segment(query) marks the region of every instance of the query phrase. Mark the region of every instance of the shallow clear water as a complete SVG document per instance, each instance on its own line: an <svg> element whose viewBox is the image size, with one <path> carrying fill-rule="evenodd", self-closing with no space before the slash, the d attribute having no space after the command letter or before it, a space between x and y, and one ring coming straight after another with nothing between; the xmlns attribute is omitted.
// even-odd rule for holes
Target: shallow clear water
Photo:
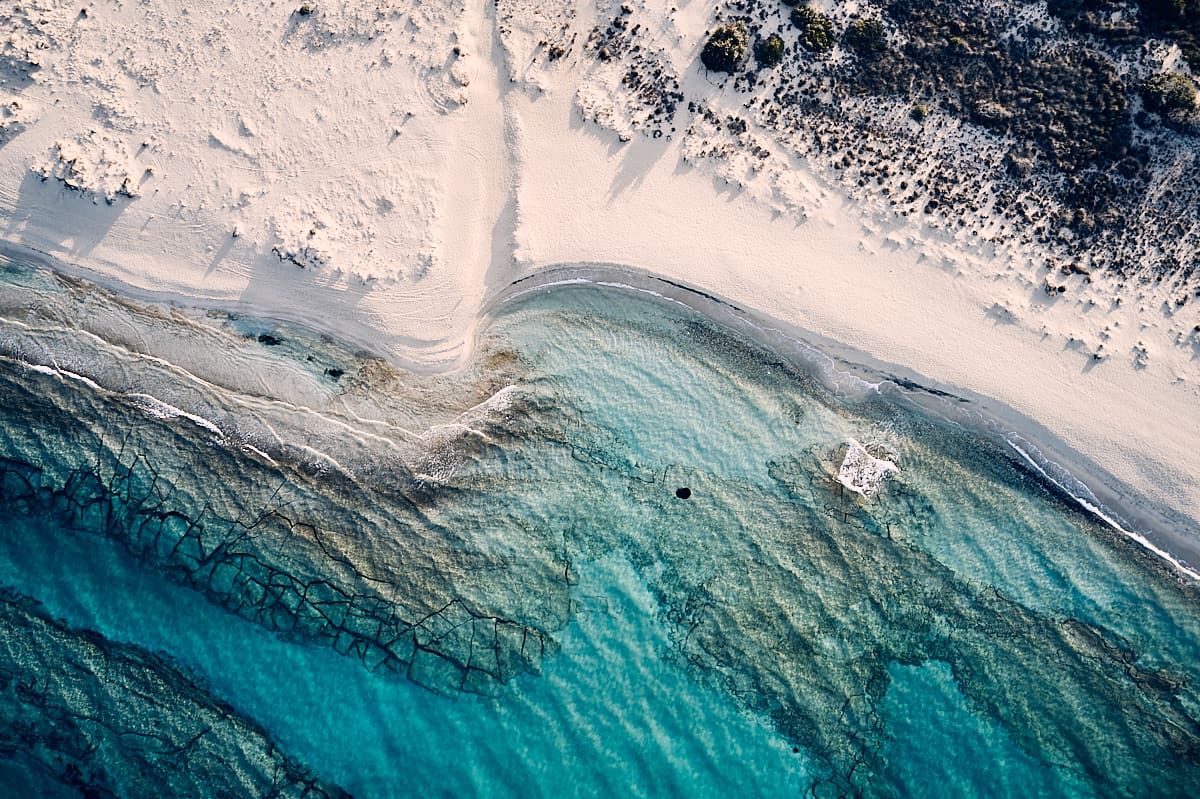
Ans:
<svg viewBox="0 0 1200 799"><path fill-rule="evenodd" d="M1049 489L1009 451L870 392L835 397L818 378L677 305L636 293L592 286L533 293L502 306L481 342L480 364L456 379L405 376L296 329L268 328L281 343L263 343L255 322L221 317L170 319L65 289L46 276L14 270L4 290L2 353L0 583L36 598L70 625L171 655L290 755L355 795L698 795L1185 796L1200 776L1200 629L1196 588ZM900 468L873 497L857 495L835 479L851 439Z"/></svg>

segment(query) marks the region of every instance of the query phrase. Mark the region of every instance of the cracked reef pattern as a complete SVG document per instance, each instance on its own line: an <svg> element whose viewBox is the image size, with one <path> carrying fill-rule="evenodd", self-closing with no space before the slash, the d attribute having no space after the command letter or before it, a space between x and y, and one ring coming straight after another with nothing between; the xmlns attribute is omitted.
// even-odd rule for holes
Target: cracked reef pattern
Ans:
<svg viewBox="0 0 1200 799"><path fill-rule="evenodd" d="M519 672L537 671L550 642L539 629L504 618L484 605L453 594L453 568L467 574L490 569L505 571L503 562L469 550L468 545L406 503L392 509L366 489L336 480L333 496L306 490L290 476L206 442L207 430L182 417L148 424L141 408L110 398L89 417L59 403L61 380L45 375L24 375L15 381L11 373L0 376L4 407L30 419L55 420L35 437L21 430L21 441L0 433L8 451L18 450L20 458L0 458L3 512L50 519L60 526L93 531L117 540L145 564L199 590L226 609L297 640L328 645L362 660L367 669L401 673L432 689L486 693Z"/></svg>
<svg viewBox="0 0 1200 799"><path fill-rule="evenodd" d="M335 799L349 795L321 781L279 751L263 731L250 723L163 657L107 640L94 632L74 630L48 617L35 602L8 592L0 592L0 718L5 719L0 731L0 781L12 796L80 795L94 797L230 796Z"/></svg>
<svg viewBox="0 0 1200 799"><path fill-rule="evenodd" d="M897 741L896 721L882 711L896 667L943 663L974 714L990 721L1014 745L1010 763L1045 781L1035 791L1075 795L1183 795L1200 775L1197 670L1200 656L1195 591L1049 491L1014 456L975 436L902 410L871 393L851 404L837 400L812 378L710 324L632 300L619 315L602 293L577 290L575 296L533 300L499 327L521 322L521 352L550 377L541 388L559 401L556 422L531 434L559 447L560 466L539 491L564 483L573 489L558 508L589 507L587 518L558 517L573 558L621 548L644 573L674 630L671 655L698 678L719 685L817 758L816 795L903 795L898 769L908 748L935 753L954 734L931 720L925 741ZM899 462L901 473L871 502L845 490L833 479L850 437ZM996 765L940 763L952 785L971 769L998 772ZM692 498L680 502L674 487L689 486ZM579 357L588 342L601 354Z"/></svg>
<svg viewBox="0 0 1200 799"><path fill-rule="evenodd" d="M1129 541L1081 513L1002 446L870 391L832 393L828 383L688 310L613 288L575 287L532 293L501 306L480 343L479 362L454 379L391 375L369 359L284 326L265 333L235 317L159 315L38 272L10 270L2 298L0 492L4 515L116 545L134 561L296 647L332 649L363 664L343 681L417 683L434 704L477 693L479 705L429 705L427 734L462 753L461 771L482 774L476 793L513 796L532 786L583 786L607 768L603 792L636 792L667 777L696 796L756 789L767 772L812 795L923 796L936 781L946 795L1184 796L1200 779L1200 627L1197 590ZM746 731L738 762L719 762L720 793L698 762L680 763L679 742L662 733L673 704L715 712L725 703L764 721L796 754L782 760ZM645 675L614 635L634 639L654 628L653 660L687 679L631 711L620 702ZM850 439L900 467L871 499L846 491L835 478ZM516 746L540 725L574 748L570 765ZM346 760L284 727L317 772L336 776L352 769ZM525 785L486 782L492 764L541 763ZM620 610L613 560L625 563L645 599ZM234 367L206 363L195 342L216 340ZM736 712L676 733L710 738L714 725L739 723ZM602 717L619 720L631 744L594 733ZM456 713L476 718L488 741L478 750ZM593 650L579 631L618 617L606 630ZM586 706L556 676L582 680ZM397 773L420 765L387 751ZM28 712L18 696L5 713Z"/></svg>
<svg viewBox="0 0 1200 799"><path fill-rule="evenodd" d="M0 371L0 397L7 413L34 424L0 427L0 509L5 513L42 518L64 528L88 530L115 540L146 565L200 591L224 608L295 640L327 645L360 659L369 670L403 674L436 691L490 693L518 672L537 671L552 642L539 628L560 623L553 603L566 604L561 566L528 569L465 538L470 529L436 507L400 460L387 460L374 480L359 480L329 454L281 460L293 453L286 445L258 440L281 461L249 442L214 387L199 380L209 394L200 401L173 390L171 402L196 402L205 418L146 393L121 390L142 380L165 389L153 373L168 376L173 368L151 356L85 338L84 349L59 356L42 345L57 343L37 325L21 324L0 342L5 353L46 362L32 370L18 366ZM537 590L531 599L507 591L499 604L480 592L492 586L470 576L489 572ZM301 442L308 454L324 444L320 430L307 429ZM352 452L341 456L345 463L360 455ZM225 432L206 419L219 418ZM286 430L286 418L271 430Z"/></svg>

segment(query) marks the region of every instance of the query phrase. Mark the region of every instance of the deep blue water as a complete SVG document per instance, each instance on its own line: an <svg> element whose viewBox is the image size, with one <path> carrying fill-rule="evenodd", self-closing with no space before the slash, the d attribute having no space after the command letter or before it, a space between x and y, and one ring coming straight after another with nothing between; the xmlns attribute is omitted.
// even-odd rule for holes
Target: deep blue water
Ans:
<svg viewBox="0 0 1200 799"><path fill-rule="evenodd" d="M65 314L79 299L47 276L14 272L5 288L0 456L40 470L36 502L9 480L0 541L0 583L35 598L71 625L170 655L313 771L359 796L608 796L613 795L1184 796L1200 775L1200 632L1195 587L1077 508L998 445L869 392L835 396L821 380L682 308L634 293L585 286L535 293L502 307L480 341L480 365L453 379L409 377L289 327L270 328L283 344L263 344L253 322L216 316L174 321L89 296L90 310ZM868 497L837 480L851 440L899 468ZM317 579L370 611L354 624L297 588ZM434 638L425 650L380 631L380 621ZM62 508L83 495L104 498L107 515ZM195 550L162 542L185 531L203 521ZM247 579L250 555L271 577ZM99 476L83 493L79 475Z"/></svg>

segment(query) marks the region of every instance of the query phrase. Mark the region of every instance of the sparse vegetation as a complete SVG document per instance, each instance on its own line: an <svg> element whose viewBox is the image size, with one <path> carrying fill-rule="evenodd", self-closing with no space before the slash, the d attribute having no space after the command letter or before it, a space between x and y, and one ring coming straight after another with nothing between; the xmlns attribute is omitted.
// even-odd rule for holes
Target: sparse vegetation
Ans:
<svg viewBox="0 0 1200 799"><path fill-rule="evenodd" d="M879 19L857 19L850 23L843 37L843 41L847 47L862 56L869 56L877 54L883 51L886 45L885 28Z"/></svg>
<svg viewBox="0 0 1200 799"><path fill-rule="evenodd" d="M1157 33L1175 41L1180 47L1183 55L1194 73L1200 72L1200 0L1142 0L1143 19L1148 32ZM1167 7L1159 11L1163 6Z"/></svg>
<svg viewBox="0 0 1200 799"><path fill-rule="evenodd" d="M808 50L819 53L829 51L834 45L833 23L832 19L808 6L798 6L791 13L790 18L791 22L800 32L800 42Z"/></svg>
<svg viewBox="0 0 1200 799"><path fill-rule="evenodd" d="M756 43L755 52L756 60L761 67L773 67L781 62L784 52L784 41L778 34L772 34L765 39L761 39Z"/></svg>
<svg viewBox="0 0 1200 799"><path fill-rule="evenodd" d="M1181 73L1164 73L1150 77L1142 86L1141 95L1147 110L1169 115L1178 113L1185 114L1196 108L1196 88L1191 78Z"/></svg>
<svg viewBox="0 0 1200 799"><path fill-rule="evenodd" d="M1119 162L1129 154L1133 138L1127 89L1111 56L1094 46L1080 41L1047 49L1003 36L999 24L978 13L978 7L952 2L931 3L924 0L893 0L887 12L905 39L903 46L885 49L874 57L858 59L853 69L852 90L867 95L930 98L945 112L1023 142L1030 153L1038 153L1040 164L1070 172Z"/></svg>
<svg viewBox="0 0 1200 799"><path fill-rule="evenodd" d="M787 131L804 124L816 132L810 148L841 174L846 185L867 195L878 188L900 215L936 215L945 225L970 225L973 219L1000 219L995 240L1035 242L1082 256L1088 269L1113 269L1125 278L1180 279L1178 305L1200 295L1194 283L1197 234L1187 221L1196 218L1198 166L1193 154L1200 139L1200 76L1200 63L1190 55L1191 43L1200 42L1200 0L1047 0L1053 20L1029 18L1029 4L1015 0L885 0L842 7L823 15L831 0L777 0L782 5L726 4L724 13L743 13L759 69L739 69L735 85L750 92L768 86L756 113L769 129ZM967 155L943 143L942 130L981 144ZM877 138L872 123L883 118L891 126L899 116L901 136ZM979 185L988 185L996 200L980 213L976 198ZM781 33L784 67L764 68L777 62L769 37ZM1175 67L1170 47L1177 45L1194 68ZM777 30L779 12L786 13L796 34ZM804 56L834 50L849 57ZM1186 274L1194 290L1181 283Z"/></svg>
<svg viewBox="0 0 1200 799"><path fill-rule="evenodd" d="M718 27L712 34L702 50L701 57L702 62L707 69L720 72L733 73L746 54L749 42L749 37L746 29L741 23L735 22Z"/></svg>
<svg viewBox="0 0 1200 799"><path fill-rule="evenodd" d="M1065 21L1068 28L1115 45L1130 45L1150 37L1177 43L1193 71L1200 71L1200 0L1136 0L1130 3L1113 0L1048 0L1048 10ZM1137 14L1129 13L1129 5L1137 5Z"/></svg>

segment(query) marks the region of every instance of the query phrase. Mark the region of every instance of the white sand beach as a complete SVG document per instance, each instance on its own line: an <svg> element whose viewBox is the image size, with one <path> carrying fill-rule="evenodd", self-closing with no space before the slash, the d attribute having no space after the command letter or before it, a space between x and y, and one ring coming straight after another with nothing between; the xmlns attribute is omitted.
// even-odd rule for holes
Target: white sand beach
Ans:
<svg viewBox="0 0 1200 799"><path fill-rule="evenodd" d="M1200 302L1177 303L1178 284L1132 284L1094 270L1058 269L1059 253L1006 233L982 212L962 227L925 213L904 214L761 120L770 82L742 90L698 61L717 4L652 0L630 3L504 0L497 3L316 1L301 14L301 2L168 2L27 0L0 11L0 107L0 236L7 253L44 253L90 280L165 302L239 310L306 323L418 370L452 370L469 356L482 307L514 280L567 263L610 263L670 278L843 344L923 378L929 386L973 391L1036 421L1074 450L1193 530L1200 528ZM934 114L921 133L934 154L953 149L967 162L990 163L997 144L986 135ZM666 99L628 76L630 63L664 88ZM878 111L906 131L906 110ZM600 37L616 18L623 36Z"/></svg>

